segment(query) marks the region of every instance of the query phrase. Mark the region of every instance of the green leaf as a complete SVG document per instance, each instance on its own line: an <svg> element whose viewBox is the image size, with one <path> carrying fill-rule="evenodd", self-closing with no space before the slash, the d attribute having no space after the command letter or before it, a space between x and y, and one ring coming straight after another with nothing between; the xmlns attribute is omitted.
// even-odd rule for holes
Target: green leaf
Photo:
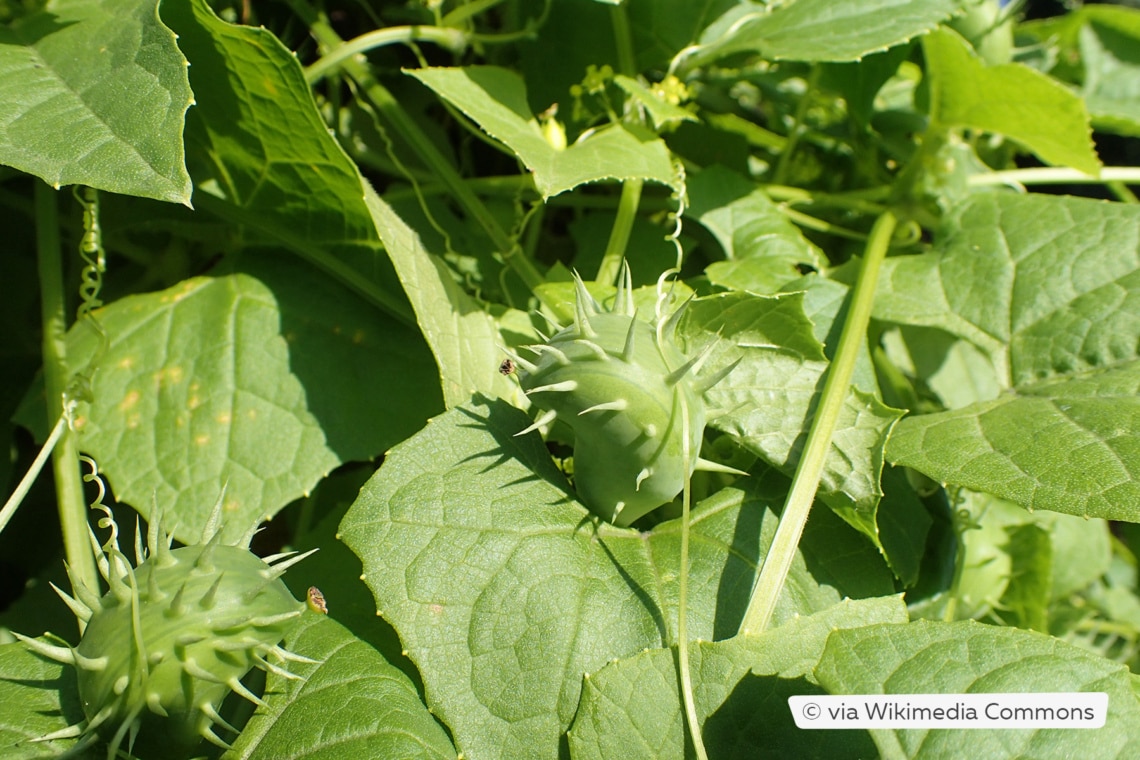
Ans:
<svg viewBox="0 0 1140 760"><path fill-rule="evenodd" d="M1007 528L1008 542L1008 552L1011 561L1009 584L1000 601L1000 616L1012 626L1048 633L1048 607L1051 596L1051 579L1053 563L1052 547L1049 532L1034 524L1021 524Z"/></svg>
<svg viewBox="0 0 1140 760"><path fill-rule="evenodd" d="M1088 113L1082 100L1056 80L1019 63L986 66L960 35L947 29L939 29L923 37L922 42L930 84L930 116L934 125L944 127L964 127L1002 134L1022 144L1045 162L1072 167L1095 176L1102 167L1092 143Z"/></svg>
<svg viewBox="0 0 1140 760"><path fill-rule="evenodd" d="M473 66L458 68L426 68L407 71L476 122L488 134L508 147L533 174L536 186L545 199L585 183L606 180L642 179L660 183L679 191L684 183L675 170L668 149L653 133L623 124L605 126L561 151L548 142L528 103L525 82L516 72L495 66Z"/></svg>
<svg viewBox="0 0 1140 760"><path fill-rule="evenodd" d="M1099 129L1132 136L1140 136L1140 63L1135 52L1140 44L1140 12L1133 8L1120 7L1082 8L1088 23L1080 32L1080 55L1085 71L1082 93L1094 124Z"/></svg>
<svg viewBox="0 0 1140 760"><path fill-rule="evenodd" d="M898 426L887 450L891 462L912 466L938 480L990 492L1026 506L1076 514L1134 521L1140 453L1129 441L1140 422L1134 412L1140 330L1140 211L1127 206L1072 198L983 193L973 197L950 216L931 253L885 261L874 316L888 321L937 327L966 338L988 352L1006 395L934 415L908 418Z"/></svg>
<svg viewBox="0 0 1140 760"><path fill-rule="evenodd" d="M0 26L0 162L37 176L54 187L78 183L109 191L190 205L191 182L184 165L183 140L184 115L194 98L186 74L187 64L176 45L174 34L158 21L156 0L66 0L50 4L52 9L24 17L10 27Z"/></svg>
<svg viewBox="0 0 1140 760"><path fill-rule="evenodd" d="M426 251L418 235L378 196L368 187L366 202L415 312L421 329L436 359L446 404L449 408L466 401L476 392L511 400L516 394L518 386L508 381L496 370L503 358L501 338L493 321L459 286L447 266L437 257Z"/></svg>
<svg viewBox="0 0 1140 760"><path fill-rule="evenodd" d="M736 53L755 53L767 60L782 60L832 62L856 61L869 54L886 50L929 31L958 11L963 5L962 0L797 0L772 7L761 3L746 2L734 7L710 25L701 36L700 45L685 61L687 66L699 65Z"/></svg>
<svg viewBox="0 0 1140 760"><path fill-rule="evenodd" d="M708 424L735 437L739 443L789 475L793 472L807 435L806 419L816 399L827 363L810 321L803 312L803 293L764 297L740 293L728 293L696 300L689 305L679 330L690 356L713 344L706 364L709 375L740 360L734 371L705 394L713 407ZM883 447L890 429L901 413L888 408L871 395L854 390L847 398L821 478L819 498L881 547L874 512L882 492L879 485Z"/></svg>
<svg viewBox="0 0 1140 760"><path fill-rule="evenodd" d="M992 401L974 404L954 411L910 417L900 422L887 446L887 457L894 463L912 467L940 481L992 493L1033 509L1045 509L1076 515L1140 522L1140 438L1140 361L1118 367L1020 387Z"/></svg>
<svg viewBox="0 0 1140 760"><path fill-rule="evenodd" d="M297 497L308 493L320 478L345 460L372 458L417 429L440 405L431 358L412 331L379 318L373 309L331 281L313 278L310 269L296 260L250 260L247 273L195 278L162 292L126 297L97 312L111 342L93 379L93 403L80 406L80 444L103 468L117 496L146 514L155 498L178 515L178 536L196 536L224 486L233 530L239 535L249 523L266 519ZM100 340L81 322L69 334L69 359L75 369L83 369Z"/></svg>
<svg viewBox="0 0 1140 760"><path fill-rule="evenodd" d="M239 227L246 236L245 243L287 250L300 256L361 294L375 305L411 325L414 320L394 271L383 251L365 201L360 172L330 133L317 108L296 56L266 29L231 25L219 20L202 0L165 4L162 14L179 35L179 42L192 64L190 74L197 100L187 124L187 151L196 186L194 205Z"/></svg>
<svg viewBox="0 0 1140 760"><path fill-rule="evenodd" d="M817 247L811 244L757 185L734 172L715 165L693 175L688 181L689 205L685 214L699 221L719 242L727 261L712 263L706 271L710 281L722 287L760 294L774 293L787 283L802 276L797 265L806 264L818 269L823 267L823 259Z"/></svg>
<svg viewBox="0 0 1140 760"><path fill-rule="evenodd" d="M974 344L939 329L907 325L895 328L883 334L882 344L892 362L909 375L917 379L934 393L944 408L959 408L978 401L987 401L997 397L1002 390L990 359Z"/></svg>
<svg viewBox="0 0 1140 760"><path fill-rule="evenodd" d="M764 756L762 748L777 748L782 757L830 757L859 755L858 739L850 732L812 732L798 730L778 692L801 693L811 690L811 674L829 634L834 630L880 623L906 623L906 609L897 596L857 602L846 601L821 612L796 619L756 637L737 637L719 642L695 642L689 647L694 694L704 742L712 757L731 757L738 748L749 747L752 757ZM649 650L609 664L585 679L580 706L568 735L571 755L577 760L684 758L686 745L678 685L675 648ZM867 734L861 734L862 754L875 751Z"/></svg>
<svg viewBox="0 0 1140 760"><path fill-rule="evenodd" d="M1140 749L1140 710L1127 667L1042 634L979 624L973 621L950 623L918 621L904 625L877 624L857 629L840 629L830 636L815 674L820 684L831 694L936 694L1034 692L1108 692L1108 713L1105 727L1095 731L1052 729L998 730L950 729L871 730L882 757L937 758L958 755L966 745L973 756L998 758L1015 757L1068 758L1078 756L1105 758L1134 756Z"/></svg>
<svg viewBox="0 0 1140 760"><path fill-rule="evenodd" d="M228 757L255 760L277 760L284 757L325 758L455 758L455 751L443 729L423 706L411 681L370 647L327 616L307 614L285 643L289 651L319 661L315 663L290 663L289 669L303 679L286 679L271 673L266 690L267 709L258 710L234 743Z"/></svg>
<svg viewBox="0 0 1140 760"><path fill-rule="evenodd" d="M48 660L34 653L22 642L0 644L0 747L4 747L4 757L13 760L57 758L77 743L75 739L59 739L48 742L34 742L38 738L84 721L83 709L79 701L74 669ZM101 753L88 751L76 756L81 760L105 756Z"/></svg>
<svg viewBox="0 0 1140 760"><path fill-rule="evenodd" d="M890 258L884 262L873 317L890 322L940 328L971 341L989 353L1003 388L1140 358L1140 208L1069 197L981 192L959 206L944 222L931 253Z"/></svg>
<svg viewBox="0 0 1140 760"><path fill-rule="evenodd" d="M805 314L811 322L814 336L824 347L825 354L830 358L838 342L845 320L850 288L843 283L817 273L809 273L801 278L785 284L782 291L786 293L803 292L803 306ZM865 342L857 358L851 385L861 390L878 395L879 385L869 348ZM832 270L832 276L838 276L839 270Z"/></svg>
<svg viewBox="0 0 1140 760"><path fill-rule="evenodd" d="M878 542L882 545L884 557L895 575L904 587L911 587L917 582L932 522L930 515L910 484L903 469L888 466L883 469L881 481L884 493L875 515L875 522L878 532Z"/></svg>
<svg viewBox="0 0 1140 760"><path fill-rule="evenodd" d="M1043 585L1048 593L1044 603L1054 617L1058 606L1096 586L1109 571L1113 556L1109 529L1107 521L1044 511L1029 512L1018 505L989 494L960 489L956 506L969 528L960 534L964 554L956 585L954 614L960 619L978 619L991 614L1000 615L1013 598L1026 596L1026 589L1007 589L1022 582L1021 574L1031 584ZM1034 552L1019 550L1015 558L1012 537L1025 526L1032 526L1047 537L1047 544L1038 545L1035 557L1043 562L1036 571L1024 576L1026 570L1033 570ZM944 610L937 606L933 611L940 616Z"/></svg>
<svg viewBox="0 0 1140 760"><path fill-rule="evenodd" d="M1094 124L1098 130L1140 137L1140 62L1134 53L1140 41L1140 15L1135 8L1105 5L1091 5L1061 16L1032 22L1019 27L1019 31L1045 44L1058 47L1058 64L1049 71L1052 75L1079 86Z"/></svg>
<svg viewBox="0 0 1140 760"><path fill-rule="evenodd" d="M557 758L559 739L577 709L583 673L594 672L609 660L670 643L675 639L680 525L672 520L645 532L601 524L577 501L538 435L514 436L531 422L525 414L498 401L478 401L449 411L390 453L382 467L366 486L341 525L341 537L364 562L364 579L376 597L378 611L394 625L423 678L430 706L452 730L458 748L465 756L485 758ZM709 591L689 599L690 637L713 639L736 634L764 548L776 529L772 509L784 499L787 482L775 474L748 479L749 493L726 488L697 507L692 516L690 587ZM829 607L842 597L891 593L890 577L866 541L833 518L819 534L805 535L803 559L797 559L775 615L779 621Z"/></svg>

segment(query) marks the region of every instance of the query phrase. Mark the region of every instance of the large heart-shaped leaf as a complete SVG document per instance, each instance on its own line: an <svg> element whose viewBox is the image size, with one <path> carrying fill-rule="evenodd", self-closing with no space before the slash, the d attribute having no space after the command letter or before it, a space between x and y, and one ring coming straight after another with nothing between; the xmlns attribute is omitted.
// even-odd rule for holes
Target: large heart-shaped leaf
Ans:
<svg viewBox="0 0 1140 760"><path fill-rule="evenodd" d="M126 298L96 312L111 341L103 354L98 337L81 322L70 333L69 360L78 372L98 353L91 403L81 405L77 422L80 446L98 461L118 496L147 515L156 498L177 520L178 537L197 535L224 488L227 508L236 514L228 523L238 536L251 523L267 519L291 501L307 493L340 462L374 457L421 426L424 420L441 406L431 357L412 331L381 317L367 304L327 278L310 283L311 269L295 259L249 258L238 274L190 279L166 291ZM361 417L376 420L374 425L360 425Z"/></svg>
<svg viewBox="0 0 1140 760"><path fill-rule="evenodd" d="M392 450L381 469L363 489L341 525L341 537L363 561L365 582L375 594L378 611L394 626L423 677L429 704L452 730L458 748L469 758L557 758L559 739L576 711L583 675L614 659L676 641L680 525L672 520L645 532L598 523L576 499L537 434L515 437L531 420L505 403L477 400L434 419L423 431ZM783 501L788 482L771 472L752 481L748 492L725 488L693 511L688 613L690 637L716 639L736 634L764 550L776 527L771 507ZM776 612L778 620L832 606L844 594L854 597L889 593L894 584L872 546L825 510L808 532ZM859 588L847 586L846 580L860 580Z"/></svg>

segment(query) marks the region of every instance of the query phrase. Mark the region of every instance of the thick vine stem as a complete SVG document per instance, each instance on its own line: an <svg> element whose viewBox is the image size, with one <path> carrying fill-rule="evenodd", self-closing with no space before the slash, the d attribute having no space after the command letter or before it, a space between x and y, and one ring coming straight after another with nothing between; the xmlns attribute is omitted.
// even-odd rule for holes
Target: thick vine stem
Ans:
<svg viewBox="0 0 1140 760"><path fill-rule="evenodd" d="M64 396L69 378L66 355L66 334L67 326L59 232L59 218L55 190L38 181L35 192L38 262L43 330L42 353L48 424L55 424L64 412ZM88 538L87 508L83 492L76 441L70 429L64 429L54 450L52 460L58 507L66 557L74 575L94 588L98 587L96 569Z"/></svg>
<svg viewBox="0 0 1140 760"><path fill-rule="evenodd" d="M803 453L798 465L776 534L764 562L739 631L743 635L756 635L767 629L789 571L812 504L838 419L849 388L859 349L866 333L881 265L898 221L893 212L887 211L877 219L871 231L845 323L824 386Z"/></svg>
<svg viewBox="0 0 1140 760"><path fill-rule="evenodd" d="M600 283L612 284L616 282L626 255L626 249L637 213L644 181L637 179L630 179L623 183L617 216L595 280Z"/></svg>

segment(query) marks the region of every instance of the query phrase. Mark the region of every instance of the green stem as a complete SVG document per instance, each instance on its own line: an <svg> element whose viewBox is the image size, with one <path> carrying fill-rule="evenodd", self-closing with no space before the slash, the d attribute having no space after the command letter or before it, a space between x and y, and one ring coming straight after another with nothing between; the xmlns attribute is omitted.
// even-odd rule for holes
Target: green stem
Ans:
<svg viewBox="0 0 1140 760"><path fill-rule="evenodd" d="M1098 176L1089 175L1074 169L1062 167L1036 167L1031 168L1007 170L969 176L968 183L973 186L982 186L1000 184L1012 184L1031 185L1060 183L1073 184L1101 184L1112 182L1140 183L1140 167L1103 167Z"/></svg>
<svg viewBox="0 0 1140 760"><path fill-rule="evenodd" d="M61 415L52 430L37 456L0 512L0 534L13 516L36 479L60 438L67 429L66 419Z"/></svg>
<svg viewBox="0 0 1140 760"><path fill-rule="evenodd" d="M851 379L859 350L867 330L880 268L898 221L893 213L888 211L878 217L870 233L858 278L851 295L849 310L834 357L827 371L827 376L802 456L799 462L775 537L764 562L740 629L742 635L757 635L767 628L789 571L818 486L823 467L844 402L849 392Z"/></svg>
<svg viewBox="0 0 1140 760"><path fill-rule="evenodd" d="M1105 183L1108 190L1114 194L1120 202L1132 204L1140 204L1140 198L1124 183L1120 181L1109 181Z"/></svg>
<svg viewBox="0 0 1140 760"><path fill-rule="evenodd" d="M355 81L375 109L410 146L436 177L448 187L453 196L488 236L506 263L532 291L545 280L529 260L522 256L519 246L509 237L489 210L430 139L400 105L394 96L376 80L366 65L351 57L341 62L345 73ZM323 50L333 51L345 44L327 22L304 0L289 0L289 5L306 23Z"/></svg>
<svg viewBox="0 0 1140 760"><path fill-rule="evenodd" d="M866 234L840 226L786 207L781 207L780 211L794 223L802 227L830 234L835 236L854 240L863 241L867 239Z"/></svg>
<svg viewBox="0 0 1140 760"><path fill-rule="evenodd" d="M696 710L689 659L687 621L687 602L689 571L690 516L692 499L691 474L683 480L682 503L680 562L678 597L678 662L682 705L690 737L698 760L709 760L703 742L699 720ZM696 459L690 447L690 413L685 395L677 392L676 397L679 401L682 421L682 454L686 465Z"/></svg>
<svg viewBox="0 0 1140 760"><path fill-rule="evenodd" d="M48 423L54 425L63 413L64 394L69 378L66 356L66 318L56 190L38 181L35 188L38 270L40 284L43 333L42 352ZM98 577L88 537L87 505L84 496L76 441L71 429L64 429L53 452L53 470L66 559L76 580L85 583L92 589L99 589ZM83 622L79 621L81 633Z"/></svg>
<svg viewBox="0 0 1140 760"><path fill-rule="evenodd" d="M305 69L305 78L310 87L340 67L344 61L356 55L381 47L393 44L415 42L429 42L434 43L454 53L461 53L467 46L467 36L459 29L451 29L432 26L400 26L381 29L366 33L333 49L327 54Z"/></svg>
<svg viewBox="0 0 1140 760"><path fill-rule="evenodd" d="M644 183L642 179L630 179L623 182L621 195L615 221L596 278L596 282L611 284L616 282L639 205ZM632 78L637 75L636 63L630 27L624 3L611 6L611 19L613 27L618 60L619 72Z"/></svg>
<svg viewBox="0 0 1140 760"><path fill-rule="evenodd" d="M620 73L633 78L637 75L637 69L630 27L624 2L616 5L611 5L611 22L613 27L618 60L618 69Z"/></svg>
<svg viewBox="0 0 1140 760"><path fill-rule="evenodd" d="M476 15L504 2L506 0L475 0L472 2L468 2L447 13L440 21L440 26L451 27L456 27L465 23Z"/></svg>
<svg viewBox="0 0 1140 760"><path fill-rule="evenodd" d="M813 63L808 77L804 94L798 102L794 118L794 124L784 148L779 157L773 177L773 184L781 185L786 184L787 175L790 170L790 161L799 141L806 132L806 113L818 84L822 69L819 65Z"/></svg>
<svg viewBox="0 0 1140 760"><path fill-rule="evenodd" d="M599 283L614 284L617 279L637 213L643 186L643 179L628 179L623 184L617 214L596 278Z"/></svg>
<svg viewBox="0 0 1140 760"><path fill-rule="evenodd" d="M864 190L847 193L830 194L806 190L802 188L768 184L761 187L771 200L841 208L877 216L887 208L883 203L875 202L875 199L884 199L890 194L890 188L885 186L868 191Z"/></svg>

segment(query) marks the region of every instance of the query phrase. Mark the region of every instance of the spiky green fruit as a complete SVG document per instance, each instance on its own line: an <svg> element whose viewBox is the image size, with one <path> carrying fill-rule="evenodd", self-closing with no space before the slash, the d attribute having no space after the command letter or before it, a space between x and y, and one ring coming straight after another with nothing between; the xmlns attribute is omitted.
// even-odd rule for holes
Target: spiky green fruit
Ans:
<svg viewBox="0 0 1140 760"><path fill-rule="evenodd" d="M613 310L605 311L587 292L580 278L576 279L576 316L574 324L558 332L544 343L528 347L537 358L533 361L512 355L513 367L527 396L546 412L525 433L560 419L574 429L574 484L583 503L602 518L623 527L675 498L694 469L712 465L698 458L707 416L703 392L728 372L708 378L696 377L705 354L689 358L674 344L673 333L679 313L659 326L639 320L634 310L628 268L624 268Z"/></svg>
<svg viewBox="0 0 1140 760"><path fill-rule="evenodd" d="M171 550L171 538L162 531L160 519L153 515L145 551L137 541L135 568L119 550L116 527L110 513L99 525L111 528L111 537L102 545L91 535L100 570L110 590L101 596L72 577L74 597L55 589L86 626L78 647L55 646L21 636L35 651L76 667L79 696L88 721L46 738L83 736L84 747L101 737L108 742L107 758L114 758L125 739L129 752L141 728L150 723L161 722L164 754L187 750L203 738L223 748L229 747L214 731L215 726L236 732L218 713L222 702L232 690L260 706L264 703L240 682L254 666L295 678L277 661L306 660L277 646L306 607L294 598L280 578L287 567L306 556L281 555L274 566L251 553L247 547L252 530L237 542L223 543L219 501L199 543Z"/></svg>

